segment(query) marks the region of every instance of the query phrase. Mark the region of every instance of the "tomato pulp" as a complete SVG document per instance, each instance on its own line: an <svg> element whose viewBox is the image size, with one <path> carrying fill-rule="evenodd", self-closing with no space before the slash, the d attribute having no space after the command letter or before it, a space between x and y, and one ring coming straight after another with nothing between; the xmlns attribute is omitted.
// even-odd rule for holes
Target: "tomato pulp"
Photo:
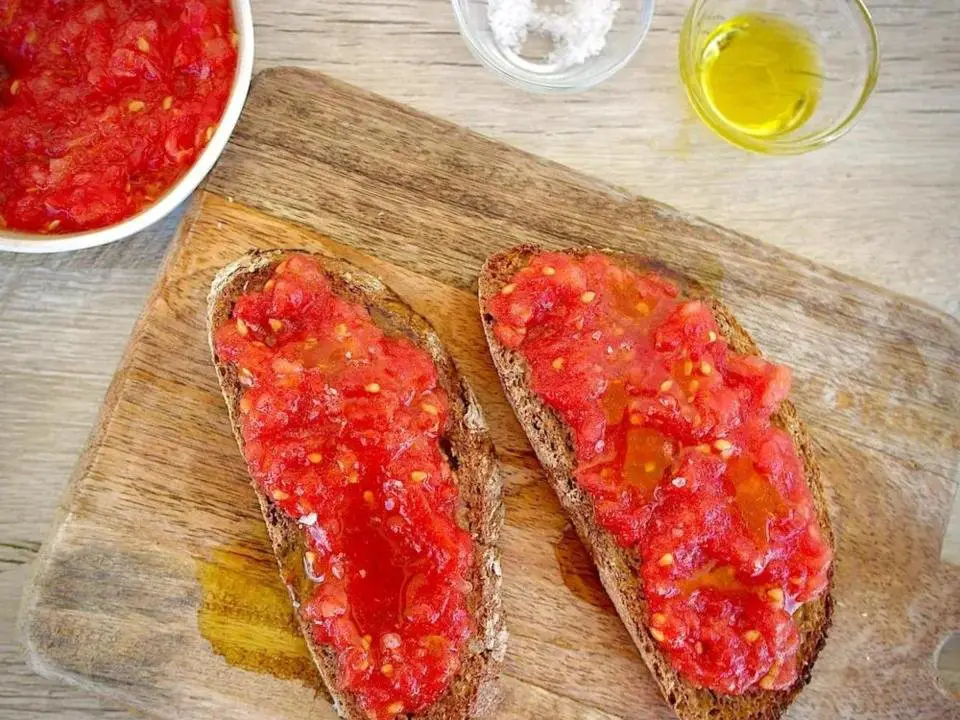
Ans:
<svg viewBox="0 0 960 720"><path fill-rule="evenodd" d="M237 64L237 40L229 0L0 0L0 226L31 232L62 233L94 229L113 224L141 211L171 187L197 158L210 139L226 107Z"/></svg>
<svg viewBox="0 0 960 720"><path fill-rule="evenodd" d="M234 365L245 388L239 403L244 452L252 478L289 518L300 524L305 544L305 572L314 585L298 612L310 623L315 641L336 648L340 685L356 694L369 717L381 720L425 709L442 695L460 665L460 653L474 626L468 602L473 554L471 536L456 523L459 494L453 473L439 444L451 409L429 354L402 338L383 334L364 307L335 295L317 259L296 254L280 264L262 289L237 299L230 320L216 331L216 348L219 358Z"/></svg>
<svg viewBox="0 0 960 720"><path fill-rule="evenodd" d="M722 338L714 315L704 302L681 299L675 285L654 273L639 273L622 268L601 253L575 258L561 253L536 256L488 304L496 336L505 346L519 351L530 365L532 389L573 429L577 464L576 479L592 498L596 520L624 547L634 549L639 557L638 571L648 606L650 631L675 669L696 685L735 695L755 686L771 690L789 688L797 678L798 630L792 616L797 606L825 592L833 553L822 537L803 467L789 435L772 424L771 416L790 390L790 371L757 357L733 352Z"/></svg>

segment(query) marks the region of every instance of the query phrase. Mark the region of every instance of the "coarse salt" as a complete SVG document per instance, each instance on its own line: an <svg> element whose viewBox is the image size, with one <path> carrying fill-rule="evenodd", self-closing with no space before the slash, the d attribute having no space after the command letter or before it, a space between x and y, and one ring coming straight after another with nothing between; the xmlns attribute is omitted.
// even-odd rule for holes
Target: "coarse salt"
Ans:
<svg viewBox="0 0 960 720"><path fill-rule="evenodd" d="M531 33L546 36L552 41L552 48L546 61L560 69L565 69L579 64L601 52L620 5L619 0L564 0L563 4L541 6L533 0L488 0L488 20L497 43L502 47L520 55Z"/></svg>

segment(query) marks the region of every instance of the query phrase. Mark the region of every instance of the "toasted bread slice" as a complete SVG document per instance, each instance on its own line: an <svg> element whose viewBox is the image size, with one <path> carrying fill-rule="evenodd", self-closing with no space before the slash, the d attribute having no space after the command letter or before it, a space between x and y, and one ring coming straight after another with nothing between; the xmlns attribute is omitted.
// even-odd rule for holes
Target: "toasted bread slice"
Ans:
<svg viewBox="0 0 960 720"><path fill-rule="evenodd" d="M439 381L449 398L451 422L441 443L456 477L462 505L461 520L473 537L476 562L472 568L470 606L476 625L476 633L465 646L460 669L445 694L424 713L399 717L428 720L454 720L486 717L500 700L499 676L507 640L501 604L501 576L498 543L503 517L501 476L482 410L432 327L377 278L341 260L318 255L336 294L366 307L379 327L389 334L402 335L430 354L437 369ZM274 267L291 253L312 254L301 250L250 252L222 270L214 279L208 301L208 328L213 358L236 440L242 452L244 443L239 428L241 388L235 367L220 361L215 352L214 330L229 318L236 297L264 286ZM303 539L296 523L288 519L254 483L271 542L294 606L299 608L310 585L303 572ZM311 653L340 715L348 720L363 720L367 718L354 695L338 687L336 656L332 648L314 643L308 625L297 616Z"/></svg>
<svg viewBox="0 0 960 720"><path fill-rule="evenodd" d="M527 365L520 353L502 347L493 331L493 319L487 311L487 304L533 256L545 251L535 247L520 246L488 258L479 277L479 296L482 319L491 354L507 396L564 509L593 558L603 584L666 700L682 720L772 720L780 717L809 679L813 664L824 643L832 612L831 588L817 599L799 608L797 618L801 636L798 657L798 680L786 691L752 691L739 696L719 694L693 686L677 673L652 639L645 624L646 605L637 571L638 557L617 545L612 535L596 524L592 500L572 477L576 464L570 428L530 390ZM821 472L809 437L791 402L783 401L773 421L789 433L803 463L825 541L834 545L821 482ZM740 353L760 355L758 348L729 311L695 284L633 256L601 250L628 268L654 270L676 282L687 297L696 297L709 304L730 347ZM579 257L598 250L580 249L566 251Z"/></svg>

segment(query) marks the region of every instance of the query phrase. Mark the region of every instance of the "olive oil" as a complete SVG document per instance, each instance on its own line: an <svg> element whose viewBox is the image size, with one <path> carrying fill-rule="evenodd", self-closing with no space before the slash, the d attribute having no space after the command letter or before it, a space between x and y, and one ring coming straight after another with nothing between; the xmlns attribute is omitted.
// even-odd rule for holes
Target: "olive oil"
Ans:
<svg viewBox="0 0 960 720"><path fill-rule="evenodd" d="M201 635L210 643L212 650L233 666L262 673L267 673L279 678L299 680L309 687L322 691L322 683L295 618L290 598L277 572L276 564L266 551L255 558L245 547L226 545L214 550L212 560L196 560L196 572L202 591L202 598L198 613L198 627ZM251 531L251 535L262 535L263 547L270 547L261 523Z"/></svg>
<svg viewBox="0 0 960 720"><path fill-rule="evenodd" d="M799 127L812 116L820 96L822 77L820 57L814 41L803 28L778 17L761 13L747 13L735 17L721 24L710 33L697 64L696 73L708 103L727 123L745 133L760 138L770 138L785 134Z"/></svg>

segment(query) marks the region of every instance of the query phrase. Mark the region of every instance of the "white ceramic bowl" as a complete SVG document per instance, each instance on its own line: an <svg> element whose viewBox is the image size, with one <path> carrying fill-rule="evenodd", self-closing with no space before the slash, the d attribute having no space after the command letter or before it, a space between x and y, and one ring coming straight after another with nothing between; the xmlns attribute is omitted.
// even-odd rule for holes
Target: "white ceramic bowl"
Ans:
<svg viewBox="0 0 960 720"><path fill-rule="evenodd" d="M253 71L254 49L254 34L250 0L231 0L238 38L238 62L231 92L221 120L214 135L192 167L156 201L136 214L116 224L95 230L58 235L50 235L18 232L8 228L0 229L0 250L27 253L47 253L75 250L107 244L130 236L157 222L169 214L188 198L213 167L226 145L241 113L248 91Z"/></svg>

